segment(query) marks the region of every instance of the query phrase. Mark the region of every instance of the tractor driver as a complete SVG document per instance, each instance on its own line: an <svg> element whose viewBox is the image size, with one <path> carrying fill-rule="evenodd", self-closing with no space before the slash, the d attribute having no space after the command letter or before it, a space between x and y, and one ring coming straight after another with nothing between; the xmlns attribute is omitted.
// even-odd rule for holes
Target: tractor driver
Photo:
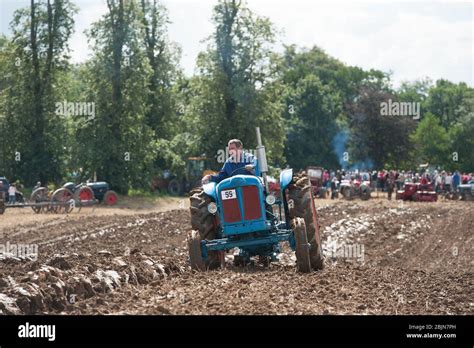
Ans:
<svg viewBox="0 0 474 348"><path fill-rule="evenodd" d="M229 154L230 156L226 161L223 166L219 173L214 175L207 175L203 177L202 182L204 185L210 181L218 183L227 178L236 175L240 174L249 175L258 175L257 160L255 156L247 152L243 152L243 145L241 141L237 139L231 139L228 143ZM251 169L249 165L251 165Z"/></svg>

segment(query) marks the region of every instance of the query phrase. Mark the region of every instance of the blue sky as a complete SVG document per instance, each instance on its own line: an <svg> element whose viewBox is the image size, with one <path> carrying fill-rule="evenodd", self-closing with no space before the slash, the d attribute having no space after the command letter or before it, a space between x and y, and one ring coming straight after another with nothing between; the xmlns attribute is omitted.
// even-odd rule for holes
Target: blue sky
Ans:
<svg viewBox="0 0 474 348"><path fill-rule="evenodd" d="M472 1L374 1L340 0L326 1L304 0L247 0L248 6L259 15L268 17L280 31L279 44L274 48L280 51L283 43L307 47L318 45L331 55L350 65L356 65L366 69L373 68L392 72L396 87L402 80L413 80L427 76L433 79L445 78L455 82L463 81L474 87L473 53L474 29L474 6ZM182 48L181 66L189 76L194 72L196 55L207 46L201 41L212 33L211 12L217 0L163 0L164 5L168 8L170 21L169 37ZM76 31L70 42L73 62L84 62L90 52L83 31L104 14L106 9L105 0L75 0L80 10L76 17ZM0 0L0 32L9 34L8 26L15 9L28 5L30 0Z"/></svg>

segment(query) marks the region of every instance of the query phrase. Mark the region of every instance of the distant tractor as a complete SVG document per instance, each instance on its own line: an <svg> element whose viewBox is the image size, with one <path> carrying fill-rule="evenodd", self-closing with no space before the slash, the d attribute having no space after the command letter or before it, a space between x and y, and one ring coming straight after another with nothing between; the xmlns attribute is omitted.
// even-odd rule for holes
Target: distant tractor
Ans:
<svg viewBox="0 0 474 348"><path fill-rule="evenodd" d="M458 186L458 192L461 200L467 201L468 200L474 200L474 180L470 180L467 184L462 184Z"/></svg>
<svg viewBox="0 0 474 348"><path fill-rule="evenodd" d="M270 191L267 176L268 169L264 147L261 142L260 131L257 127L257 168L250 164L245 166L246 171L255 170L255 175L237 175L224 179L219 183L211 182L193 190L190 198L191 224L193 229L188 237L189 258L192 269L203 271L225 265L225 253L237 247L239 252L234 258L235 265L244 265L251 262L250 258L256 256L262 264L267 265L273 261L278 261L277 256L280 251L280 242L288 241L291 248L296 251L297 269L302 272L322 269L324 264L319 229L313 195L308 177L304 173L293 175L293 169L283 170L280 175L280 193L278 197Z"/></svg>
<svg viewBox="0 0 474 348"><path fill-rule="evenodd" d="M64 183L63 188L70 191L75 201L81 203L91 202L95 199L99 201L104 203L105 205L112 206L116 204L118 200L118 194L114 191L110 190L110 185L106 182L89 182L85 184L83 183L77 185L71 182L69 182L65 184Z"/></svg>
<svg viewBox="0 0 474 348"><path fill-rule="evenodd" d="M403 187L403 190L398 190L396 194L396 199L408 201L408 200L413 201L418 201L433 202L437 201L437 193L433 189L432 184L424 184L418 183L406 182Z"/></svg>
<svg viewBox="0 0 474 348"><path fill-rule="evenodd" d="M171 196L177 196L181 195L185 192L188 192L194 188L200 186L202 177L206 175L216 173L208 168L209 166L209 160L204 157L189 157L187 160L184 176L178 176L173 174L166 170L161 177L154 178L152 182L152 190L156 190L158 189L164 192L168 192Z"/></svg>
<svg viewBox="0 0 474 348"><path fill-rule="evenodd" d="M344 198L349 200L354 198L359 197L363 200L368 200L371 196L371 192L370 181L366 180L363 180L361 176L358 176L357 178L349 180L341 180L339 191Z"/></svg>
<svg viewBox="0 0 474 348"><path fill-rule="evenodd" d="M326 188L326 187L323 186L324 182L323 181L323 177L324 169L321 167L308 167L307 170L307 174L310 181L313 193L314 196L318 198L326 198L328 192Z"/></svg>
<svg viewBox="0 0 474 348"><path fill-rule="evenodd" d="M9 182L6 178L7 177L0 177L0 181L3 183L2 190L4 194L4 203L9 203L9 199L8 190L11 184ZM15 195L15 199L17 203L24 203L24 196L22 192L16 191Z"/></svg>

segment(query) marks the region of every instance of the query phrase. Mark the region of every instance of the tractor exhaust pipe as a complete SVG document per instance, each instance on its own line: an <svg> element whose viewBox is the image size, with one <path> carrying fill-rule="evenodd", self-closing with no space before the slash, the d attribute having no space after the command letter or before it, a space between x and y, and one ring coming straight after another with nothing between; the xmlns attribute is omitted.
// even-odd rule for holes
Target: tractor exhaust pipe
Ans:
<svg viewBox="0 0 474 348"><path fill-rule="evenodd" d="M259 169L262 175L266 192L269 193L269 189L267 177L268 167L265 148L262 143L260 131L260 127L256 127L257 144L257 148L256 148L258 163L259 165Z"/></svg>

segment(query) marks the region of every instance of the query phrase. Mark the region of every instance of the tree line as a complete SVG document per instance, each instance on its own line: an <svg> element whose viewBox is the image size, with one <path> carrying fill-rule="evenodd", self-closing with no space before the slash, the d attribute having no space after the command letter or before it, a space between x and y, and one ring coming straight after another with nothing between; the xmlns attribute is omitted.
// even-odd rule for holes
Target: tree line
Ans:
<svg viewBox="0 0 474 348"><path fill-rule="evenodd" d="M93 178L109 181L114 189L125 193L131 188L148 188L152 177L159 176L165 168L178 175L183 175L188 156L203 156L210 158L213 170L221 165L216 159L219 150L225 149L228 139L240 138L247 149L256 147L255 127L260 126L270 164L275 168L290 167L301 169L313 164L333 169L357 167L411 169L428 162L448 170L474 171L474 90L465 83L426 79L403 83L397 88L393 87L390 74L375 69L367 70L345 64L316 46L308 48L286 45L281 53L273 49L279 33L269 19L255 14L240 0L219 0L212 12L213 33L206 41L208 47L197 56L195 75L186 77L179 65L180 47L169 39L166 29L170 21L166 8L157 0L106 0L107 12L86 31L92 54L84 63L71 63L69 42L74 31L74 16L79 10L72 0L31 0L30 6L16 11L10 24L11 36L0 35L0 174L30 186L37 181L59 183L69 180L79 181ZM381 113L382 103L410 103L419 106L419 116Z"/></svg>

